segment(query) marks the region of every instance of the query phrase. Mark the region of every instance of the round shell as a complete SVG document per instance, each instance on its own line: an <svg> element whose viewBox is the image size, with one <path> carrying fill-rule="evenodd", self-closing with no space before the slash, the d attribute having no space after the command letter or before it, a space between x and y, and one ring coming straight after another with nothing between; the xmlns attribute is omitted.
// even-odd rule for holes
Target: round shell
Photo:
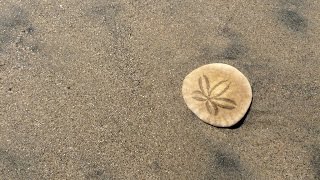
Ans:
<svg viewBox="0 0 320 180"><path fill-rule="evenodd" d="M202 66L196 69L186 76L183 82L182 89L182 95L189 109L205 122L218 127L229 127L235 124L241 120L247 111L251 103L252 97L252 90L248 79L238 70L230 65L219 63L215 63Z"/></svg>

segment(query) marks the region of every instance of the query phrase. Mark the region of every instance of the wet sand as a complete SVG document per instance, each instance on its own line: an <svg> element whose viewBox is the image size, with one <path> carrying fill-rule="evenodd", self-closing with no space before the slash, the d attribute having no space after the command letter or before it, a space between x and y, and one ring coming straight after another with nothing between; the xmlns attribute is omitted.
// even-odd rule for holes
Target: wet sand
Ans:
<svg viewBox="0 0 320 180"><path fill-rule="evenodd" d="M81 1L0 0L0 179L320 179L320 47L320 3L315 1L286 0L256 1L234 0L200 1L105 1L101 0ZM186 107L181 94L182 81L189 72L202 65L217 62L229 64L235 67L248 77L253 89L253 101L250 109L241 124L233 128L216 128L201 121Z"/></svg>

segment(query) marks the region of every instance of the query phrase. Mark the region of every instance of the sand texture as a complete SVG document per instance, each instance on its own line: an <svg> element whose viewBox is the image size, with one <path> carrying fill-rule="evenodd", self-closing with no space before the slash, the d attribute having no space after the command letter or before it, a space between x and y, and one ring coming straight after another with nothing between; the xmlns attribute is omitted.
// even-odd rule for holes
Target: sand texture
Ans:
<svg viewBox="0 0 320 180"><path fill-rule="evenodd" d="M320 2L315 0L201 0L162 0L156 1L144 0L0 0L0 179L155 179L309 179L320 179ZM188 73L200 66L211 63L225 63L234 66L247 77L252 87L252 104L241 125L231 128L218 128L203 122L188 109L182 97L181 89L183 80Z"/></svg>

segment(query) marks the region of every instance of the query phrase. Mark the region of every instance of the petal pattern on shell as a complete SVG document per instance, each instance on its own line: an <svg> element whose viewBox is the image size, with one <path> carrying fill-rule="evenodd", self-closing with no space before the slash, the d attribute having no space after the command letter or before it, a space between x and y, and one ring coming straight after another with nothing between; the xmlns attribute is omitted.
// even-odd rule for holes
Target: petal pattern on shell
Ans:
<svg viewBox="0 0 320 180"><path fill-rule="evenodd" d="M206 101L207 99L199 97L191 97L194 99L200 101Z"/></svg>
<svg viewBox="0 0 320 180"><path fill-rule="evenodd" d="M205 75L203 75L203 76L205 80L206 86L207 94L209 94L210 85L208 77Z"/></svg>
<svg viewBox="0 0 320 180"><path fill-rule="evenodd" d="M211 88L209 92L208 96L211 96L211 94L216 88L222 84L223 83L228 81L226 80L222 80L224 81L221 81Z"/></svg>
<svg viewBox="0 0 320 180"><path fill-rule="evenodd" d="M210 102L211 104L214 109L214 113L215 111L214 115L217 115L219 110L217 105L211 101Z"/></svg>
<svg viewBox="0 0 320 180"><path fill-rule="evenodd" d="M233 104L233 105L237 105L236 102L230 99L226 98L212 98L219 101L222 101Z"/></svg>
<svg viewBox="0 0 320 180"><path fill-rule="evenodd" d="M222 104L216 103L216 105L222 108L227 109L234 109L235 107L236 106L231 106Z"/></svg>
<svg viewBox="0 0 320 180"><path fill-rule="evenodd" d="M200 97L198 96L193 96L192 98L198 101L205 101L205 105L207 110L210 114L217 115L219 111L219 108L227 109L230 110L235 108L237 104L234 100L227 98L219 97L222 96L230 87L231 82L229 83L221 90L212 97L211 96L214 91L215 90L224 83L225 83L229 80L223 80L219 82L211 88L210 87L210 82L208 76L204 75L203 74L204 83L201 76L198 79L199 90L196 90L192 92L193 94L200 95Z"/></svg>
<svg viewBox="0 0 320 180"><path fill-rule="evenodd" d="M205 104L207 109L210 114L214 113L212 111L212 109L210 105L208 100Z"/></svg>
<svg viewBox="0 0 320 180"><path fill-rule="evenodd" d="M229 88L231 83L229 83L224 89L215 95L215 97L218 97L224 94Z"/></svg>
<svg viewBox="0 0 320 180"><path fill-rule="evenodd" d="M199 87L202 93L205 94L204 91L202 83L202 78L200 76L198 80Z"/></svg>

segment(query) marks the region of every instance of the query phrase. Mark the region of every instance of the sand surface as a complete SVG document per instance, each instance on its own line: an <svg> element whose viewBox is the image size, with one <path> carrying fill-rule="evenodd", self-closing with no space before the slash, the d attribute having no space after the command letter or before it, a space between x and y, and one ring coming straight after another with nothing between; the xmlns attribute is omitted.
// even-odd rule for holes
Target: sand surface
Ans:
<svg viewBox="0 0 320 180"><path fill-rule="evenodd" d="M68 0L0 0L0 179L191 179L320 179L320 2L316 0L207 0L197 1L163 0L157 1L143 0ZM242 124L232 129L216 128L200 121L186 106L181 95L182 80L190 72L201 65L218 62L229 64L235 67L248 77L253 89L253 103Z"/></svg>

